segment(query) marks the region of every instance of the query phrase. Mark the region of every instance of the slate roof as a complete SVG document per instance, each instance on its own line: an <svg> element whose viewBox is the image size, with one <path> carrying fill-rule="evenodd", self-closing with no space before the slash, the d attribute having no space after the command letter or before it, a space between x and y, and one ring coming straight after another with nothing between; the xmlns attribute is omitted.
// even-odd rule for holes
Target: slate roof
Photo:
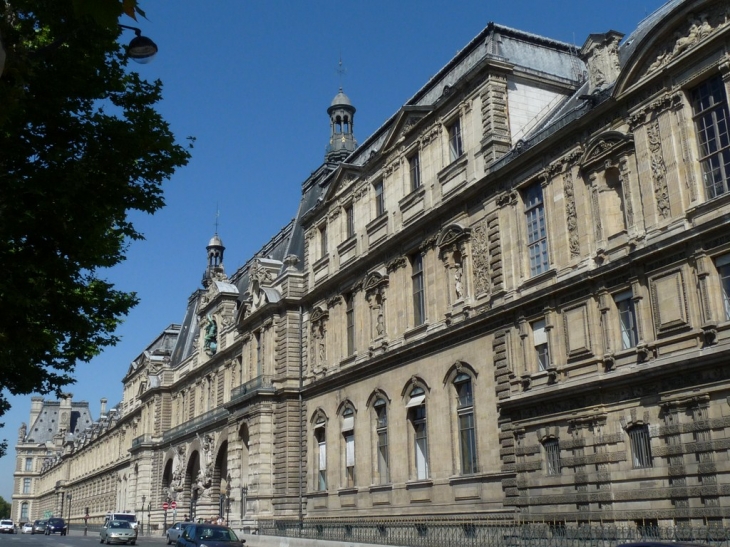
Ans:
<svg viewBox="0 0 730 547"><path fill-rule="evenodd" d="M54 436L59 433L58 426L60 407L60 401L44 401L41 409L33 424L28 428L24 441L30 443L42 443L51 442ZM70 436L77 436L94 423L89 407L89 403L84 401L71 402L71 414L70 431L67 432L67 438Z"/></svg>

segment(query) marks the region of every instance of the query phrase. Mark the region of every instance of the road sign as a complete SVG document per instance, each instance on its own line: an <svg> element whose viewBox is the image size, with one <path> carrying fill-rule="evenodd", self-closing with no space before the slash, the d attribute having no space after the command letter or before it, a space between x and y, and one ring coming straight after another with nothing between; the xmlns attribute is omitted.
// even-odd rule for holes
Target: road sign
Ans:
<svg viewBox="0 0 730 547"><path fill-rule="evenodd" d="M174 510L175 510L177 506L175 501L172 501L170 504L170 508Z"/></svg>
<svg viewBox="0 0 730 547"><path fill-rule="evenodd" d="M167 511L169 506L167 502L163 502L162 506L163 510Z"/></svg>

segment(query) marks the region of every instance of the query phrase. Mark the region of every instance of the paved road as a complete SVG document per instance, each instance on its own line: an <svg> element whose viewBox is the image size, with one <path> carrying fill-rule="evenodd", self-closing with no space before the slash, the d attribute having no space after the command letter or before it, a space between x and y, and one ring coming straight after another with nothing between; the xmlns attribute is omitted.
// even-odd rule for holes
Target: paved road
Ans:
<svg viewBox="0 0 730 547"><path fill-rule="evenodd" d="M83 536L83 530L73 530L66 536L61 536L57 534L48 536L38 534L34 535L28 534L0 534L0 545L10 547L92 547L99 544L99 536L98 532L89 532L87 536ZM160 547L166 545L166 538L161 536L140 536L137 541L136 545L141 546L151 546Z"/></svg>

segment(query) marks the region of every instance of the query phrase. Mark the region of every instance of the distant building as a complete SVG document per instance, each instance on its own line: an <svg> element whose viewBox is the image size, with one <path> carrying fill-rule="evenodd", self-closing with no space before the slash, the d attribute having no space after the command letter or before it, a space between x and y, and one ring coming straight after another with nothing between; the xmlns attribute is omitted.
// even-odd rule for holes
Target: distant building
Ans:
<svg viewBox="0 0 730 547"><path fill-rule="evenodd" d="M341 89L329 109L331 132L324 163L305 180L297 216L230 277L224 272L224 244L217 234L210 240L202 288L191 294L183 324L168 331L130 367L115 423L55 458L33 479L32 498L39 507L58 506L59 492L72 494L72 514L141 507L146 499L154 526L163 522L162 503L175 501L179 512L205 517L226 513L234 526L256 526L261 519L486 516L554 523L598 521L626 525L727 525L730 509L729 468L730 246L730 146L728 110L730 19L727 2L672 0L641 22L627 38L615 31L589 35L582 48L491 23L359 146L353 135L355 108Z"/></svg>

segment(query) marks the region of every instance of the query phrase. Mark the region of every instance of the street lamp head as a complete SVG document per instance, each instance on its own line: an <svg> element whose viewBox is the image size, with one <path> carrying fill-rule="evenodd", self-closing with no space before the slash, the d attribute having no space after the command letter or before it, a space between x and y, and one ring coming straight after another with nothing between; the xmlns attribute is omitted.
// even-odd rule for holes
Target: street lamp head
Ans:
<svg viewBox="0 0 730 547"><path fill-rule="evenodd" d="M151 39L145 36L142 36L141 31L139 28L122 25L120 23L119 27L126 29L133 30L136 36L132 39L127 47L127 54L129 58L138 63L142 64L146 64L150 62L158 52L158 47Z"/></svg>

